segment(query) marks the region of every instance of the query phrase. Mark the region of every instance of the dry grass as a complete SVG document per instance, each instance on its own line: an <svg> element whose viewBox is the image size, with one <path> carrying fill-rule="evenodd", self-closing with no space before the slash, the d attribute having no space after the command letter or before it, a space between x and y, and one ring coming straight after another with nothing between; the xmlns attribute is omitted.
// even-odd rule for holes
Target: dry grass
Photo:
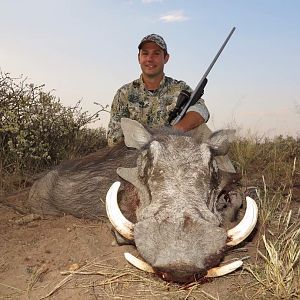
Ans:
<svg viewBox="0 0 300 300"><path fill-rule="evenodd" d="M244 269L250 276L250 279L244 276L244 283L240 284L238 294L244 299L299 299L300 297L300 230L300 215L299 210L295 211L289 210L288 199L286 199L287 203L283 203L282 210L278 209L272 217L269 213L270 218L267 222L266 218L263 226L259 222L257 237L256 251L257 255L251 259ZM277 202L276 197L270 197ZM287 197L290 199L290 195Z"/></svg>
<svg viewBox="0 0 300 300"><path fill-rule="evenodd" d="M248 270L259 284L255 294L258 299L299 299L300 295L300 267L299 263L300 249L300 223L299 214L293 215L292 210L283 209L281 213L277 217L272 219L262 236L262 240L263 244L257 249L259 256L257 263L249 267Z"/></svg>
<svg viewBox="0 0 300 300"><path fill-rule="evenodd" d="M61 271L62 279L57 281L49 282L46 285L44 280L42 285L39 279L47 271L43 268L34 271L28 285L27 290L18 289L12 286L5 285L13 291L7 299L15 299L26 295L27 299L32 299L33 294L35 299L38 294L42 295L36 299L64 299L65 296L77 299L90 299L94 297L96 299L176 299L180 300L191 299L208 299L213 300L222 299L218 293L214 295L206 290L204 285L198 281L187 285L179 285L162 281L152 274L147 274L129 266L122 268L116 268L110 265L109 262L101 261L93 261L75 271ZM238 276L236 274L229 276Z"/></svg>
<svg viewBox="0 0 300 300"><path fill-rule="evenodd" d="M283 190L293 185L295 179L300 181L300 161L295 159L300 156L300 140L289 137L285 138L280 137L270 140L254 134L245 138L238 138L231 144L230 155L237 169L243 176L243 183L246 185L250 185L257 184L263 187L261 179L264 175L264 182L270 189L279 189Z"/></svg>
<svg viewBox="0 0 300 300"><path fill-rule="evenodd" d="M248 286L252 291L251 299L299 299L300 295L300 266L299 262L300 252L300 213L299 206L292 205L292 188L295 182L299 182L299 163L296 158L299 153L299 140L292 143L290 139L286 141L282 139L275 140L273 146L268 142L263 144L256 139L245 140L237 142L233 149L237 163L241 167L248 184L257 184L262 187L257 189L257 199L259 206L259 225L258 230L259 238L257 246L257 260L246 268L253 277L255 282ZM254 167L261 171L259 175L263 174L261 184L253 171Z"/></svg>

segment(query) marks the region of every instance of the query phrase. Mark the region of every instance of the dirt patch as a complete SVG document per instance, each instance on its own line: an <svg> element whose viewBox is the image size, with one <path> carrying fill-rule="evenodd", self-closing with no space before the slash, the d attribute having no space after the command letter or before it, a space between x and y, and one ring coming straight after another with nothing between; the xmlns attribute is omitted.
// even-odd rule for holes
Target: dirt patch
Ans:
<svg viewBox="0 0 300 300"><path fill-rule="evenodd" d="M42 219L26 214L25 219L21 212L27 213L26 202L28 190L19 194L6 199L0 206L0 233L1 237L0 250L0 299L127 299L245 299L246 288L250 280L249 274L241 269L228 276L186 285L179 285L167 283L154 275L143 273L128 265L124 258L123 252L130 252L136 255L136 249L132 246L116 246L108 223L103 220L95 221L79 219L70 216ZM245 257L245 264L256 259L256 243L257 235L253 234L251 238L236 249L231 250L226 257L226 260ZM13 207L17 207L17 211Z"/></svg>

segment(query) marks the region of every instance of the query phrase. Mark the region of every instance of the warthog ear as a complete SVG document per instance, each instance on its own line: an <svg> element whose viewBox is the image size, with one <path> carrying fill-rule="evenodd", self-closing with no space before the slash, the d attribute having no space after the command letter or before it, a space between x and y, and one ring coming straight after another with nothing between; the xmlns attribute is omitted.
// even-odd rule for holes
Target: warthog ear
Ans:
<svg viewBox="0 0 300 300"><path fill-rule="evenodd" d="M126 146L129 147L133 148L140 149L145 145L151 140L151 134L138 122L137 121L126 118L121 118L121 126L124 136L124 141Z"/></svg>
<svg viewBox="0 0 300 300"><path fill-rule="evenodd" d="M218 130L220 131L213 132L206 142L209 146L213 154L217 156L224 155L228 153L230 142L232 142L234 137L235 131L236 130Z"/></svg>
<svg viewBox="0 0 300 300"><path fill-rule="evenodd" d="M138 171L136 167L134 168L128 168L120 167L118 168L117 169L117 174L122 178L129 182L135 186L136 186L139 184L138 175Z"/></svg>

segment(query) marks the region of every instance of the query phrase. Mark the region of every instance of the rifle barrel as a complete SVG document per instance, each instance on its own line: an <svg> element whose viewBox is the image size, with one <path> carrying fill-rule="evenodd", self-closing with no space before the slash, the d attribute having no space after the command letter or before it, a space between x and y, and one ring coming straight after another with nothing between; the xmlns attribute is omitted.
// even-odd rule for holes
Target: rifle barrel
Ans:
<svg viewBox="0 0 300 300"><path fill-rule="evenodd" d="M172 125L174 125L180 121L185 114L190 105L191 102L193 98L211 70L217 60L228 42L236 28L234 27L233 27L226 39L222 45L218 52L209 66L201 79L196 87L192 93L190 97L190 99L186 105L182 110L180 114L176 117L172 123Z"/></svg>

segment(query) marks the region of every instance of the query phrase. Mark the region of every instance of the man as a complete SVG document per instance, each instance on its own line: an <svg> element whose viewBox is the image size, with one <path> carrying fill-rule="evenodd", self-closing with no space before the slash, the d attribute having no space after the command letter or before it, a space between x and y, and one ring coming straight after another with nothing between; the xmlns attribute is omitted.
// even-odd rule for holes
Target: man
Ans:
<svg viewBox="0 0 300 300"><path fill-rule="evenodd" d="M139 121L140 123L149 127L160 127L168 125L168 120L169 112L173 110L176 104L178 96L182 90L193 91L185 82L176 80L164 75L164 65L169 61L169 56L166 43L162 37L156 34L150 34L142 39L138 47L138 59L142 72L140 78L132 82L121 87L117 92L112 103L110 120L108 128L108 145L112 146L123 139L122 131L120 125L121 117L127 117ZM209 120L209 113L202 98L200 99L194 105L190 107L184 117L174 126L177 130L185 132L195 128Z"/></svg>

